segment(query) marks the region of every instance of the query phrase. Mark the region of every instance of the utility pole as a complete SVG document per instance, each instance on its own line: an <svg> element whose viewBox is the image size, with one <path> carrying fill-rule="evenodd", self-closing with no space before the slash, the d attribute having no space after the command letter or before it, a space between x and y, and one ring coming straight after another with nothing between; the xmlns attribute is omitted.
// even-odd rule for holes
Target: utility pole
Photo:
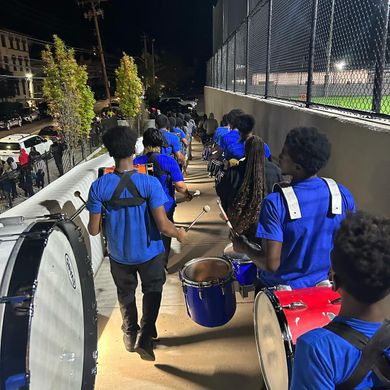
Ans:
<svg viewBox="0 0 390 390"><path fill-rule="evenodd" d="M89 6L91 7L88 11L84 13L84 17L90 21L93 19L94 21L98 45L98 49L101 63L104 82L105 86L106 96L109 102L109 106L111 106L110 92L109 87L109 83L107 75L106 67L103 49L102 45L100 32L98 20L98 16L104 17L104 12L100 7L100 3L109 0L83 0L78 2L78 4L84 6Z"/></svg>
<svg viewBox="0 0 390 390"><path fill-rule="evenodd" d="M156 80L155 71L155 63L154 46L155 40L153 37L152 42L152 80L153 78L152 85L156 84L155 83L155 78Z"/></svg>
<svg viewBox="0 0 390 390"><path fill-rule="evenodd" d="M148 56L147 41L147 37L145 33L144 33L142 37L144 45L144 51L143 55L144 57L145 75L145 86L147 89L148 85L149 70L148 65Z"/></svg>

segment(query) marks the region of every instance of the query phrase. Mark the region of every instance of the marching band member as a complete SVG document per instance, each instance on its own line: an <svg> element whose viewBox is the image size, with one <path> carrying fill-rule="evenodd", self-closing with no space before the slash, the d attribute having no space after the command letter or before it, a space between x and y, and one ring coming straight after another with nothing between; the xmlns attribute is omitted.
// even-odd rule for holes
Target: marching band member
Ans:
<svg viewBox="0 0 390 390"><path fill-rule="evenodd" d="M152 176L139 173L133 169L133 157L137 136L135 132L127 127L116 127L107 131L103 136L103 142L109 153L115 160L115 169L114 173L104 175L92 183L86 208L90 211L88 230L91 235L99 235L102 210L104 206L105 220L105 232L107 239L111 271L116 286L123 322L122 328L125 347L130 352L137 352L144 360L155 360L152 338L157 336L156 323L159 311L165 277L164 264L165 254L160 232L166 236L175 237L182 243L186 235L185 229L177 229L167 217L164 206L168 199L158 179ZM142 283L143 299L143 316L139 327L135 294L138 272Z"/></svg>
<svg viewBox="0 0 390 390"><path fill-rule="evenodd" d="M294 289L314 286L328 278L333 235L348 212L356 210L354 200L350 192L343 186L330 179L323 179L317 176L318 171L325 166L330 156L331 146L326 136L318 132L316 128L303 127L292 129L288 134L280 158L280 167L283 174L292 176L291 185L268 195L263 201L256 235L263 240L263 251L256 250L243 235L232 240L236 251L247 253L255 264L261 269L260 280L257 291L264 287L287 285Z"/></svg>
<svg viewBox="0 0 390 390"><path fill-rule="evenodd" d="M188 201L192 200L192 196L187 187L184 181L183 175L177 162L173 157L161 154L161 149L163 142L163 134L155 128L150 128L145 131L143 135L144 155L137 157L134 161L135 164L142 164L153 163L153 175L158 178L163 188L168 200L164 205L167 216L170 221L174 223L174 212L176 207L175 194L175 190L184 194L186 200ZM167 267L171 244L171 237L163 235L162 238L164 243L166 258L165 263L165 267Z"/></svg>
<svg viewBox="0 0 390 390"><path fill-rule="evenodd" d="M336 232L331 259L332 269L333 289L341 293L341 310L338 316L329 324L323 328L311 330L298 339L294 361L292 383L290 390L338 390L378 388L390 388L390 320L385 321L390 291L390 220L359 212L349 215L341 224L341 228Z"/></svg>

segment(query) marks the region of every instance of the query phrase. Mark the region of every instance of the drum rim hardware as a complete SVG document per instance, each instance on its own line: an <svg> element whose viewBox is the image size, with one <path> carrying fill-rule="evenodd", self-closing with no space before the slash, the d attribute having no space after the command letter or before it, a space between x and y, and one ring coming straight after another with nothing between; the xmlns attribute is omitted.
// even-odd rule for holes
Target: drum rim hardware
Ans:
<svg viewBox="0 0 390 390"><path fill-rule="evenodd" d="M233 268L228 260L220 257L206 257L202 258L195 258L186 263L181 270L179 274L180 279L182 283L183 291L186 286L206 288L210 288L215 286L219 286L227 284L233 277ZM223 261L228 267L228 273L226 278L221 279L219 278L212 281L202 282L197 282L190 279L185 275L184 270L195 263L199 262L199 260L216 260Z"/></svg>

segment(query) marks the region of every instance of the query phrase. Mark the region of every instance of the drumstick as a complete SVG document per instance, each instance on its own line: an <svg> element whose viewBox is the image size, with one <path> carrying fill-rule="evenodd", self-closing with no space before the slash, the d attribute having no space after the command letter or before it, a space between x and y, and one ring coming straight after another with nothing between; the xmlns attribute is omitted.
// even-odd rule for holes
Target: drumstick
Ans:
<svg viewBox="0 0 390 390"><path fill-rule="evenodd" d="M74 194L74 196L78 198L86 205L86 202L81 195L80 191L75 191Z"/></svg>
<svg viewBox="0 0 390 390"><path fill-rule="evenodd" d="M198 215L194 221L186 228L185 229L186 232L188 232L193 226L202 216L203 214L207 213L211 210L210 206L206 205L203 208L202 212Z"/></svg>
<svg viewBox="0 0 390 390"><path fill-rule="evenodd" d="M217 200L217 203L219 207L223 218L229 229L233 235L238 237L239 236L237 232L234 229L224 209L223 208L221 203L220 200Z"/></svg>

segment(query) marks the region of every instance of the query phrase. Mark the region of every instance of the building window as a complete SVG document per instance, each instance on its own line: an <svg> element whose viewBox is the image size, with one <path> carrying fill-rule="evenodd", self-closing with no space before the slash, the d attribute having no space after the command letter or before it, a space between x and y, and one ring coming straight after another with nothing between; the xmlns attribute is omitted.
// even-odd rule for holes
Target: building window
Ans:
<svg viewBox="0 0 390 390"><path fill-rule="evenodd" d="M12 60L13 66L14 71L17 71L16 57L14 56L12 56Z"/></svg>
<svg viewBox="0 0 390 390"><path fill-rule="evenodd" d="M11 48L14 49L15 49L14 44L14 38L13 37L9 37L10 45Z"/></svg>
<svg viewBox="0 0 390 390"><path fill-rule="evenodd" d="M16 90L16 94L19 95L20 95L20 91L19 80L16 84L15 82Z"/></svg>
<svg viewBox="0 0 390 390"><path fill-rule="evenodd" d="M23 49L24 51L28 51L27 42L28 41L23 41Z"/></svg>
<svg viewBox="0 0 390 390"><path fill-rule="evenodd" d="M24 59L26 71L29 71L29 63L28 58L25 57Z"/></svg>
<svg viewBox="0 0 390 390"><path fill-rule="evenodd" d="M22 85L23 95L26 96L27 96L26 93L26 87L25 82L22 81Z"/></svg>
<svg viewBox="0 0 390 390"><path fill-rule="evenodd" d="M6 56L4 56L4 65L5 69L9 71L9 66L8 57Z"/></svg>
<svg viewBox="0 0 390 390"><path fill-rule="evenodd" d="M18 60L19 60L19 67L20 71L23 71L23 60L20 56Z"/></svg>
<svg viewBox="0 0 390 390"><path fill-rule="evenodd" d="M1 35L1 43L3 47L6 47L6 43L5 36L3 35Z"/></svg>
<svg viewBox="0 0 390 390"><path fill-rule="evenodd" d="M21 49L20 44L20 39L17 38L16 41L16 46L17 50L20 50Z"/></svg>

